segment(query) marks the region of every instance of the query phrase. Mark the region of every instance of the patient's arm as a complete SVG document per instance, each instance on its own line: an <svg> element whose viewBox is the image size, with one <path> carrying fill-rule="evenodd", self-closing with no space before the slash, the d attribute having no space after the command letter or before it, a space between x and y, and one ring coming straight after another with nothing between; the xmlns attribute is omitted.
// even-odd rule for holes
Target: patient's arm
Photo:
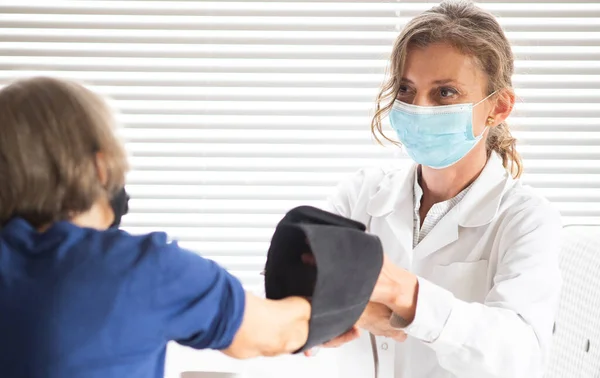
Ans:
<svg viewBox="0 0 600 378"><path fill-rule="evenodd" d="M262 299L246 292L246 304L242 324L237 332L231 345L222 352L229 356L241 359L262 356L273 356L281 354L291 353L299 349L307 342L311 307L306 299L298 297L291 297L279 300Z"/></svg>

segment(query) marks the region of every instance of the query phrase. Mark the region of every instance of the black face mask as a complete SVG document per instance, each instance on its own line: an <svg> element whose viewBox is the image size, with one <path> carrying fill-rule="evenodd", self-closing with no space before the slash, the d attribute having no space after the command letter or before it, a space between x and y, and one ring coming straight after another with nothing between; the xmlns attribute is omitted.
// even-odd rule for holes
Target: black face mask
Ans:
<svg viewBox="0 0 600 378"><path fill-rule="evenodd" d="M128 202L130 198L126 191L124 187L116 193L114 197L110 200L111 207L114 213L114 220L110 227L111 228L118 228L120 225L122 216L126 215L129 209Z"/></svg>

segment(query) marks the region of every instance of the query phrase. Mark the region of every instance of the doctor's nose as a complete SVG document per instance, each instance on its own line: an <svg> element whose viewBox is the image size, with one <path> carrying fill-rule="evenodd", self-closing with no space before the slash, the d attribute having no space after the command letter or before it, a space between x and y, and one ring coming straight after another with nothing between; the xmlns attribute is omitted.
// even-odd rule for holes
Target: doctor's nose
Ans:
<svg viewBox="0 0 600 378"><path fill-rule="evenodd" d="M436 104L432 102L427 93L416 93L412 100L412 105L421 106L435 106Z"/></svg>

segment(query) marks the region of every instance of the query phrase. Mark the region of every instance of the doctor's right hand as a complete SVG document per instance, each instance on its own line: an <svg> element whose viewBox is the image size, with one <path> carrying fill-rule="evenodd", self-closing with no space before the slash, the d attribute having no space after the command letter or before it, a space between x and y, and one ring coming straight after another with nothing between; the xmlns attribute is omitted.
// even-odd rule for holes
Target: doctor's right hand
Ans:
<svg viewBox="0 0 600 378"><path fill-rule="evenodd" d="M359 328L355 325L349 330L345 333L322 345L321 347L327 348L336 348L360 337L360 332ZM308 357L315 356L320 348L320 346L309 350L304 351L304 355Z"/></svg>

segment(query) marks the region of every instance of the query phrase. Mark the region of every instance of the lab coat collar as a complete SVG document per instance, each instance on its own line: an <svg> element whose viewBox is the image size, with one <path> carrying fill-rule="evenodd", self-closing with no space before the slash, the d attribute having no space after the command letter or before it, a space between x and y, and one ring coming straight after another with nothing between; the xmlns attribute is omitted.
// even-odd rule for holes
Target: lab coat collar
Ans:
<svg viewBox="0 0 600 378"><path fill-rule="evenodd" d="M510 174L503 165L501 159L496 153L492 153L486 165L478 178L476 179L471 188L462 200L457 205L459 225L463 227L479 227L489 224L497 215L501 201L506 191L513 186L515 182Z"/></svg>
<svg viewBox="0 0 600 378"><path fill-rule="evenodd" d="M367 206L367 211L370 216L375 217L383 217L388 215L397 210L399 204L406 202L412 202L413 189L415 173L418 165L413 163L406 169L398 169L388 170L376 189L375 193L370 199Z"/></svg>
<svg viewBox="0 0 600 378"><path fill-rule="evenodd" d="M513 185L514 181L508 172L504 167L500 158L496 153L492 153L482 172L463 199L456 206L456 220L461 227L479 227L490 223L496 216L503 196L507 189ZM412 164L408 169L397 170L389 172L385 175L374 194L370 199L367 208L368 214L373 217L383 217L406 207L410 203L411 214L414 207L413 200L413 189L416 164ZM403 216L409 212L402 212Z"/></svg>

